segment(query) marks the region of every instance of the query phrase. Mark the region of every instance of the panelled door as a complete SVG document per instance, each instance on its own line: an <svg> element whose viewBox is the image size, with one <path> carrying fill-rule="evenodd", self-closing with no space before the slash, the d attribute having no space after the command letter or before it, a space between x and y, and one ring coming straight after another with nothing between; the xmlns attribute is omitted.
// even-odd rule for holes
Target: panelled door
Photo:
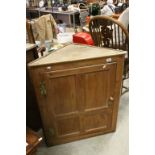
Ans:
<svg viewBox="0 0 155 155"><path fill-rule="evenodd" d="M53 71L44 74L44 79L46 91L45 99L46 104L45 109L46 107L46 117L48 117L48 120L45 125L47 126L44 128L49 130L49 134L46 134L46 140L52 136L53 142L55 139L78 137L86 134L108 130L111 126L113 108L114 94L116 75L116 63L112 63L108 64L101 64L70 69Z"/></svg>
<svg viewBox="0 0 155 155"><path fill-rule="evenodd" d="M112 118L113 107L114 97L115 84L116 76L116 65L114 62L113 64L99 65L94 71L85 73L80 75L80 79L81 85L83 87L80 87L81 91L84 94L82 104L82 111L81 115L83 122L82 121L83 132L86 133L91 133L109 130L111 128Z"/></svg>

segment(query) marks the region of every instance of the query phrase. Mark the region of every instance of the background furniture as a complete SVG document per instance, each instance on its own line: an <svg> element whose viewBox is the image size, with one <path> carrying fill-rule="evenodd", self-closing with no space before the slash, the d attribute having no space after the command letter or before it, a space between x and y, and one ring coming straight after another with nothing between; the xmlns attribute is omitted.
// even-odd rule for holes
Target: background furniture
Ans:
<svg viewBox="0 0 155 155"><path fill-rule="evenodd" d="M115 131L116 125L119 102L123 69L124 57L126 52L122 52L110 49L76 44L71 44L51 53L47 56L28 64L30 73L34 86L43 123L43 130L46 138L46 142L48 146L72 141L105 133Z"/></svg>
<svg viewBox="0 0 155 155"><path fill-rule="evenodd" d="M26 155L36 155L37 148L40 143L41 143L42 139L42 137L38 135L38 134L29 128L27 128L26 131Z"/></svg>
<svg viewBox="0 0 155 155"><path fill-rule="evenodd" d="M56 21L57 20L61 20L69 26L71 27L72 25L75 29L75 25L77 24L75 20L76 16L79 16L79 12L75 11L58 11L50 9L46 10L43 10L39 8L27 8L26 13L27 11L27 18L31 19L36 18L37 18L42 15L49 14L49 13L52 14ZM77 22L79 22L78 20Z"/></svg>
<svg viewBox="0 0 155 155"><path fill-rule="evenodd" d="M26 28L27 38L29 43L35 44L35 41L32 28L31 22L27 19L26 20Z"/></svg>
<svg viewBox="0 0 155 155"><path fill-rule="evenodd" d="M89 13L86 9L85 11L81 11L79 16L80 24L81 28L87 24L86 22L86 18L89 14Z"/></svg>
<svg viewBox="0 0 155 155"><path fill-rule="evenodd" d="M129 72L129 35L127 29L119 21L107 16L96 16L92 18L91 19L89 25L90 34L91 34L95 46L111 48L120 50L127 51L127 54L125 59L124 68L123 81L128 78ZM125 88L125 91L121 92L123 93L127 92L129 89L123 85L123 88Z"/></svg>
<svg viewBox="0 0 155 155"><path fill-rule="evenodd" d="M79 15L78 11L56 11L52 10L54 11L50 10L43 10L42 9L41 14L47 14L51 13L55 19L61 20L65 23L68 25L66 26L73 27L75 28L75 15L78 14Z"/></svg>
<svg viewBox="0 0 155 155"><path fill-rule="evenodd" d="M39 16L39 12L40 8L26 8L26 18L30 20L36 18L40 17Z"/></svg>
<svg viewBox="0 0 155 155"><path fill-rule="evenodd" d="M28 63L38 58L38 54L37 52L36 45L34 44L26 44L26 125L36 131L41 128L42 125L41 124L40 114L39 114L37 102L33 87L31 82L27 68L27 63Z"/></svg>
<svg viewBox="0 0 155 155"><path fill-rule="evenodd" d="M120 17L121 13L119 14L114 13L112 16L112 18L117 19Z"/></svg>
<svg viewBox="0 0 155 155"><path fill-rule="evenodd" d="M27 42L28 43L35 44L35 40L32 28L32 25L30 20L26 19L26 30L27 38L26 36ZM43 54L46 50L46 48L44 46L40 47L38 47L36 46L37 51L35 55L35 58L38 58L39 53L42 57L43 55Z"/></svg>

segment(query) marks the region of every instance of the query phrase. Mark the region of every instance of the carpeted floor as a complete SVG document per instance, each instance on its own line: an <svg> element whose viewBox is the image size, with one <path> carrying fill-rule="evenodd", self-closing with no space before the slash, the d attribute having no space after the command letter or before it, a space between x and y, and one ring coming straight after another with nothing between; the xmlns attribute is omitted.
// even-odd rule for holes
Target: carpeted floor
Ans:
<svg viewBox="0 0 155 155"><path fill-rule="evenodd" d="M51 147L46 147L45 143L43 142L39 148L38 147L37 155L128 155L129 153L129 135L128 131L129 127L129 93L127 93L122 96L121 97L118 115L117 126L116 132L115 132L94 137L69 143L55 146ZM125 85L128 85L129 81L127 79L125 82Z"/></svg>

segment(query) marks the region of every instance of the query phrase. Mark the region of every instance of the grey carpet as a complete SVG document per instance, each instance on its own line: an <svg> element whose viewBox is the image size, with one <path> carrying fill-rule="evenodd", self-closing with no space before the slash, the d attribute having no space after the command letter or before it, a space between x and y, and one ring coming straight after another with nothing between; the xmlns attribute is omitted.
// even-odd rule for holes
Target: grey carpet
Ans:
<svg viewBox="0 0 155 155"><path fill-rule="evenodd" d="M129 93L127 93L122 96L121 97L119 108L117 124L117 128L115 132L94 137L65 144L55 146L51 147L46 147L45 143L43 142L39 148L38 147L37 155L128 155L129 153L129 135L128 131L129 125ZM128 85L128 80L126 80L124 85Z"/></svg>

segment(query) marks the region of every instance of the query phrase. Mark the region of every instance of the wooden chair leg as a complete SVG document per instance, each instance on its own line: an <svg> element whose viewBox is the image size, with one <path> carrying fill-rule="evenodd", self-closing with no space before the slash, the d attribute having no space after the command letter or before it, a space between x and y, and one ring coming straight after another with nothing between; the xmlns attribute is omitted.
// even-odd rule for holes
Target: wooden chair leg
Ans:
<svg viewBox="0 0 155 155"><path fill-rule="evenodd" d="M46 48L44 47L39 47L37 50L39 54L40 52L42 57L43 55L43 54L46 50Z"/></svg>
<svg viewBox="0 0 155 155"><path fill-rule="evenodd" d="M129 92L129 88L125 86L122 86L122 92L121 95L126 94L124 93ZM123 91L124 88L126 90Z"/></svg>
<svg viewBox="0 0 155 155"><path fill-rule="evenodd" d="M122 86L121 95L126 94L124 93L129 92L129 87L125 86L124 85L124 80L126 79L123 79L122 82ZM125 89L124 91L122 90Z"/></svg>

